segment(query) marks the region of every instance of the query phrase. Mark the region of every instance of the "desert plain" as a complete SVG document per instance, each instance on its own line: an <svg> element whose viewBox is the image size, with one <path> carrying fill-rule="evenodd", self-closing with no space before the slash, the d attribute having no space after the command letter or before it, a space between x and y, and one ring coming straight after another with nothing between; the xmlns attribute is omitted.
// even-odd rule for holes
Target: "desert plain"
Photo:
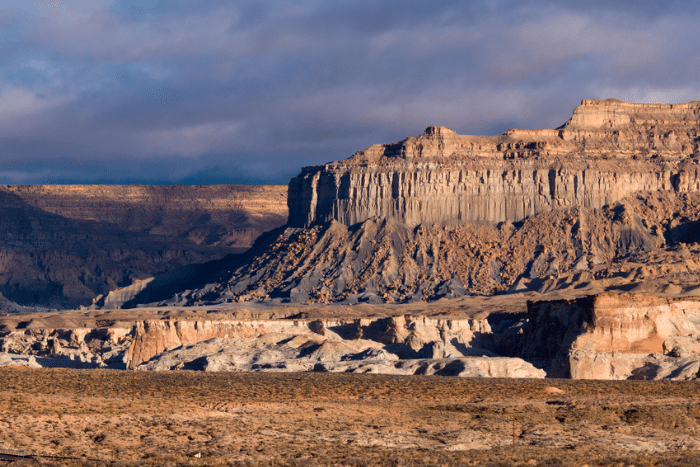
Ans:
<svg viewBox="0 0 700 467"><path fill-rule="evenodd" d="M579 465L696 465L700 460L700 387L694 382L672 381L583 381L552 379L482 379L427 376L361 375L322 373L274 373L132 372L113 370L36 369L2 368L0 374L0 451L10 448L26 457L15 457L12 465L201 465L266 466L270 465L315 466L431 466L486 465L498 466Z"/></svg>

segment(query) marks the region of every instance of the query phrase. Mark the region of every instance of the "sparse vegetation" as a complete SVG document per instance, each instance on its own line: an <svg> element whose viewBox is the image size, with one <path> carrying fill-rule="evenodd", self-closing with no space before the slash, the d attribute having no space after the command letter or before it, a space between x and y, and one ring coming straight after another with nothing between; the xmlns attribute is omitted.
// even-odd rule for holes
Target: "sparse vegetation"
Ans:
<svg viewBox="0 0 700 467"><path fill-rule="evenodd" d="M0 449L14 449L78 459L35 458L21 461L28 465L99 465L332 466L441 466L476 465L507 466L553 465L697 465L700 460L700 386L693 382L469 379L438 377L404 377L385 375L203 373L186 371L130 373L121 371L51 369L25 370L0 368ZM516 434L513 448L513 419ZM550 385L564 392L552 392Z"/></svg>

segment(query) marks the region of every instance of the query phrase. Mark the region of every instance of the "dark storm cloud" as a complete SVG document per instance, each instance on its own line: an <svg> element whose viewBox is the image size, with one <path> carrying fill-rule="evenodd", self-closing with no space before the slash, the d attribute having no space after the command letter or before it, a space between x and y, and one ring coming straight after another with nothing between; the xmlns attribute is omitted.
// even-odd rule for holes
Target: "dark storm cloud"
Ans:
<svg viewBox="0 0 700 467"><path fill-rule="evenodd" d="M0 70L0 183L150 182L225 183L283 182L302 166L338 160L373 143L395 141L418 133L431 124L444 124L461 133L495 134L512 127L529 128L555 127L564 122L581 99L615 97L634 101L675 102L699 99L700 46L695 38L700 14L695 2L619 1L563 1L397 2L248 2L106 1L82 0L31 4L10 0L0 12L2 35Z"/></svg>

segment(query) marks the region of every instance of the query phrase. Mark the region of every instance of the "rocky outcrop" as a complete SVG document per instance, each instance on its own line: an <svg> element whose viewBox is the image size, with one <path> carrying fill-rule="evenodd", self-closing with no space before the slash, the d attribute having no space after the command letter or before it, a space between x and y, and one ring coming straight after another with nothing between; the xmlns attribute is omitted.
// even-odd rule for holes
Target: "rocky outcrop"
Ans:
<svg viewBox="0 0 700 467"><path fill-rule="evenodd" d="M37 361L35 357L31 355L18 355L0 352L0 367L19 367L40 368L42 367Z"/></svg>
<svg viewBox="0 0 700 467"><path fill-rule="evenodd" d="M493 328L487 318L468 319L434 318L407 315L381 318L324 319L159 319L139 320L133 323L96 323L97 327L49 328L32 321L20 322L0 333L0 365L63 366L86 368L102 367L153 370L191 369L210 371L331 371L483 377L545 377L543 371L516 357L500 356L495 353L503 339L495 337L494 330L501 332L502 323ZM521 318L515 315L510 321L517 323Z"/></svg>
<svg viewBox="0 0 700 467"><path fill-rule="evenodd" d="M252 371L256 372L277 371L298 371L419 375L430 375L468 377L522 378L543 378L546 372L519 358L483 356L401 359L396 355L383 349L375 342L366 340L338 341L330 339L305 339L298 336L290 340L284 336L263 336L258 338L236 340L214 339L187 346L164 353L137 368L141 370L157 370L190 369L206 371Z"/></svg>
<svg viewBox="0 0 700 467"><path fill-rule="evenodd" d="M391 318L339 320L245 320L187 321L149 320L136 323L134 338L127 355L130 365L135 367L164 352L216 338L231 339L233 348L252 346L266 349L271 345L291 339L301 340L300 335L312 342L350 342L354 349L354 355L370 349L385 349L399 358L443 358L488 353L483 348L491 346L491 329L487 320L457 319L434 319L423 317L400 316ZM336 359L340 361L345 354L338 354ZM189 354L202 356L201 352L192 352ZM360 346L356 345L358 340L363 341Z"/></svg>
<svg viewBox="0 0 700 467"><path fill-rule="evenodd" d="M618 294L606 293L574 300L532 302L528 304L529 321L523 357L529 360L549 362L549 376L570 377L576 379L699 379L700 360L700 298L682 298L674 299L648 294Z"/></svg>
<svg viewBox="0 0 700 467"><path fill-rule="evenodd" d="M182 271L178 281L156 281L124 302L124 306L220 304L255 300L273 303L339 302L344 303L391 303L528 290L546 293L563 289L620 290L665 293L688 293L700 283L700 264L697 259L700 219L700 103L648 105L609 101L583 101L570 120L557 130L511 130L500 136L462 136L442 127L429 127L424 134L398 143L373 146L345 160L305 169L289 183L289 220L286 227L262 237L246 256L208 265L206 271Z"/></svg>
<svg viewBox="0 0 700 467"><path fill-rule="evenodd" d="M31 320L20 323L19 329L0 331L0 350L16 360L29 359L30 366L55 367L88 368L106 367L124 370L128 365L127 354L133 340L134 332L131 326L110 324L92 328L82 327L48 328L44 327L36 327Z"/></svg>
<svg viewBox="0 0 700 467"><path fill-rule="evenodd" d="M244 311L232 313L201 311L197 318L191 310L161 312L146 319L122 320L129 312L102 312L0 317L0 366L13 365L152 370L335 372L432 375L471 377L562 377L578 379L700 379L700 297L671 297L645 293L606 293L574 299L530 301L527 305L527 314L502 311L486 312L470 317L445 315L438 307L433 310L441 315L401 314L390 316L344 316L303 317L301 312L273 318L273 311Z"/></svg>
<svg viewBox="0 0 700 467"><path fill-rule="evenodd" d="M316 167L306 167L289 184L289 226L306 227L334 220L348 226L373 218L394 219L409 226L422 224L459 225L474 222L515 222L532 215L565 207L601 208L637 192L664 190L683 192L700 191L700 103L674 104L631 104L616 100L598 101L585 100L575 110L572 118L557 130L511 130L500 136L463 136L443 127L428 127L423 134L397 143L373 146L345 160Z"/></svg>

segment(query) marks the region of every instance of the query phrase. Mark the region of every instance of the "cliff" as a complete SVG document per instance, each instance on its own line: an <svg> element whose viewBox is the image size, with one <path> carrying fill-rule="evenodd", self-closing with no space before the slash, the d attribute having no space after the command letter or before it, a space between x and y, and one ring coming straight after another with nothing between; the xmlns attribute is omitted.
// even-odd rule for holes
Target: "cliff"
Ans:
<svg viewBox="0 0 700 467"><path fill-rule="evenodd" d="M700 301L697 297L671 298L648 294L620 294L607 293L571 300L528 302L528 324L523 353L524 359L545 361L549 368L548 375L578 379L697 379L700 374L700 343L697 338L700 333Z"/></svg>
<svg viewBox="0 0 700 467"><path fill-rule="evenodd" d="M568 377L575 379L700 379L700 297L671 297L645 293L602 293L574 299L528 301L527 314L509 312L511 305L505 300L491 312L481 312L471 316L463 310L466 303L433 305L431 310L404 315L399 305L386 316L387 306L354 309L350 307L315 307L312 318L294 309L242 310L221 311L184 309L42 314L0 316L0 366L9 365L132 368L143 370L259 371L321 371L400 374L430 374L469 377ZM483 309L494 308L487 296L479 300ZM479 307L475 299L470 306Z"/></svg>
<svg viewBox="0 0 700 467"><path fill-rule="evenodd" d="M617 100L595 101L585 100L574 111L573 117L557 130L510 130L500 136L463 136L443 127L428 127L423 134L397 143L374 145L345 160L316 167L306 167L289 184L289 226L305 227L334 220L349 226L373 217L394 219L409 226L421 224L459 225L474 222L515 222L531 215L564 207L601 208L639 191L669 190L683 192L700 190L700 102L681 104L632 104Z"/></svg>
<svg viewBox="0 0 700 467"><path fill-rule="evenodd" d="M579 296L610 290L667 293L694 293L700 278L700 234L700 104L630 104L615 100L582 102L569 121L556 130L510 130L500 136L461 136L443 127L429 127L424 134L396 143L373 146L342 161L306 168L289 183L289 219L286 227L262 236L250 251L241 257L210 263L204 268L179 271L177 277L155 279L143 289L119 292L123 306L220 304L256 300L284 303L292 302L392 303L527 290L545 293L565 289Z"/></svg>
<svg viewBox="0 0 700 467"><path fill-rule="evenodd" d="M324 371L403 374L430 374L478 377L544 377L544 372L519 358L499 356L487 348L495 348L494 331L486 318L433 318L422 316L404 316L361 318L286 319L186 318L139 319L129 322L64 315L63 322L55 316L49 318L55 328L39 319L26 321L0 320L0 366L8 365L128 368L151 370L191 369L210 371ZM519 321L517 315L507 323Z"/></svg>
<svg viewBox="0 0 700 467"><path fill-rule="evenodd" d="M305 229L293 228L280 229L261 237L259 243L243 256L210 263L200 268L180 269L177 275L159 277L135 294L122 289L122 302L113 301L113 306L132 307L142 304L187 306L261 300L272 303L398 303L456 297L472 294L490 294L530 290L545 293L562 290L578 296L605 290L628 290L663 293L696 293L700 279L700 208L700 193L645 192L597 210L579 207L556 210L535 215L515 224L468 224L461 226L423 225L413 228L392 219L371 219L350 227L335 221Z"/></svg>

